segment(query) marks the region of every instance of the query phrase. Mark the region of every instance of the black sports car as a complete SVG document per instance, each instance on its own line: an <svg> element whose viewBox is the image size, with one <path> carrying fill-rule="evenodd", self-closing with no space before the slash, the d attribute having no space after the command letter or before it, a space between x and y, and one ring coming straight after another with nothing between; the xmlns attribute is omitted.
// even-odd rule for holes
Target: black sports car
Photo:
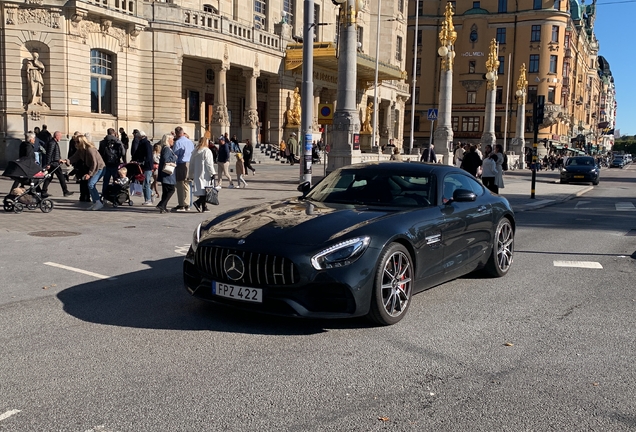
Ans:
<svg viewBox="0 0 636 432"><path fill-rule="evenodd" d="M600 170L594 158L589 156L579 156L575 157L571 157L567 158L565 165L560 174L560 183L581 182L590 182L595 185L599 185L600 175Z"/></svg>
<svg viewBox="0 0 636 432"><path fill-rule="evenodd" d="M183 266L185 284L192 295L206 300L269 313L308 317L336 318L366 315L376 322L385 325L397 323L407 312L412 295L417 292L484 267L494 277L507 274L513 260L515 217L507 200L490 192L465 171L449 166L421 163L384 162L356 164L335 170L310 190L309 183L298 186L303 196L229 212L200 224L196 229Z"/></svg>

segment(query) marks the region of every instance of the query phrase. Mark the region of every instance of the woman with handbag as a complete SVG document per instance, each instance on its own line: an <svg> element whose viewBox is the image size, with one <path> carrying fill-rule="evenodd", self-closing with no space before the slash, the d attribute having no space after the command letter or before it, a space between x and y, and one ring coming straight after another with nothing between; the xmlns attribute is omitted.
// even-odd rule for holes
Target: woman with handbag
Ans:
<svg viewBox="0 0 636 432"><path fill-rule="evenodd" d="M208 147L208 138L202 137L199 141L192 154L190 160L188 178L193 179L193 195L198 198L193 204L198 212L207 212L206 191L206 187L212 187L215 173L213 154Z"/></svg>
<svg viewBox="0 0 636 432"><path fill-rule="evenodd" d="M161 183L162 187L162 196L160 201L156 207L159 209L160 213L168 213L167 204L175 191L176 183L176 177L174 172L176 165L177 157L172 150L172 146L174 145L174 140L172 134L166 134L162 136L161 144L162 146L160 154L158 170L157 181Z"/></svg>

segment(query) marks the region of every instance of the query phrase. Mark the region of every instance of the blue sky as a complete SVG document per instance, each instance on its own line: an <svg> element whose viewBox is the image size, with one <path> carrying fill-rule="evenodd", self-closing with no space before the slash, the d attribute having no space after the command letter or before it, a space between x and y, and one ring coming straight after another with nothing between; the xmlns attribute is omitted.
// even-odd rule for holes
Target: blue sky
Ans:
<svg viewBox="0 0 636 432"><path fill-rule="evenodd" d="M616 96L618 104L616 128L620 129L621 135L636 135L636 38L634 34L634 19L636 15L636 0L597 0L597 14L594 30L600 45L599 55L603 56L609 63L616 84ZM590 4L591 0L585 3Z"/></svg>

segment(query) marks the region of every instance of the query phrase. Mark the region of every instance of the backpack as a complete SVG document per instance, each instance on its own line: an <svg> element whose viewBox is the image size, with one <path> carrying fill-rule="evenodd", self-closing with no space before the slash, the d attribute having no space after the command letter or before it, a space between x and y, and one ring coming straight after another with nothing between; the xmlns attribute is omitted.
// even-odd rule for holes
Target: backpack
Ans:
<svg viewBox="0 0 636 432"><path fill-rule="evenodd" d="M504 158L503 160L502 167L503 171L507 171L508 169L508 159L506 154L503 154Z"/></svg>
<svg viewBox="0 0 636 432"><path fill-rule="evenodd" d="M105 164L110 165L118 165L120 160L121 156L117 143L112 141L108 141L104 143L103 148L104 154L102 155L104 160Z"/></svg>

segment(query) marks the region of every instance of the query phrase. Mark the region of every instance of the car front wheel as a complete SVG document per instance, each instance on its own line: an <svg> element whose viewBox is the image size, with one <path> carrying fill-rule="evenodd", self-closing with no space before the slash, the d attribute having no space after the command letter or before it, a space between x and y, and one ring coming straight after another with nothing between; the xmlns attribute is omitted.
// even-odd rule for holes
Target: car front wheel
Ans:
<svg viewBox="0 0 636 432"><path fill-rule="evenodd" d="M514 245L514 232L510 220L504 217L499 222L495 231L491 255L486 265L485 269L488 274L494 277L502 277L508 272L513 261Z"/></svg>
<svg viewBox="0 0 636 432"><path fill-rule="evenodd" d="M391 325L400 321L408 310L412 293L414 271L410 255L404 246L398 243L391 243L381 254L376 274L368 318L381 325Z"/></svg>

